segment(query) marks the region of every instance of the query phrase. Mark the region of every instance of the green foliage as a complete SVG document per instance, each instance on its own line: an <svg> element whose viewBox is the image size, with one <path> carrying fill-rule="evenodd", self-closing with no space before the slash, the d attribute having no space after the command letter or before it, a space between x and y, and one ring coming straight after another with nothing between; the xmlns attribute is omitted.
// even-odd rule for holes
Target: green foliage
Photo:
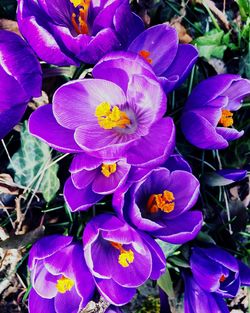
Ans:
<svg viewBox="0 0 250 313"><path fill-rule="evenodd" d="M212 58L213 57L220 59L222 59L224 55L225 50L228 48L232 50L237 50L238 48L235 44L231 42L230 37L230 33L229 31L226 35L222 30L213 29L205 34L206 35L196 38L193 42L193 44L195 44L199 50L199 52L200 56L205 58L208 60Z"/></svg>
<svg viewBox="0 0 250 313"><path fill-rule="evenodd" d="M246 20L249 15L250 17L250 4L249 0L236 0L236 1L238 5L240 10L240 14L243 21L245 21Z"/></svg>
<svg viewBox="0 0 250 313"><path fill-rule="evenodd" d="M173 286L173 282L172 282L170 274L167 268L166 267L166 272L158 279L157 283L162 290L170 297L168 298L175 298L175 296Z"/></svg>
<svg viewBox="0 0 250 313"><path fill-rule="evenodd" d="M156 241L163 251L166 258L170 257L181 245L177 245L168 243L158 239L156 239Z"/></svg>
<svg viewBox="0 0 250 313"><path fill-rule="evenodd" d="M15 174L14 180L18 184L24 187L30 186L37 189L42 192L44 198L47 202L51 201L54 197L60 186L60 182L57 176L58 168L58 164L54 164L47 169L46 168L51 162L51 156L49 147L45 144L31 135L29 133L28 128L26 123L22 128L21 135L21 148L12 156L12 161L7 168L14 170Z"/></svg>

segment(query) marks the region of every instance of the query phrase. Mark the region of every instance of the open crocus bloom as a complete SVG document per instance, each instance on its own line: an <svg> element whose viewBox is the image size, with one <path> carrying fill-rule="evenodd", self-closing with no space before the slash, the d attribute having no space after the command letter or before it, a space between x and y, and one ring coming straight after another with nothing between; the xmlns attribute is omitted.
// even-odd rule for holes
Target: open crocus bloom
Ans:
<svg viewBox="0 0 250 313"><path fill-rule="evenodd" d="M147 62L151 65L155 73L159 78L165 92L167 93L180 86L187 77L198 57L198 50L193 46L189 44L178 44L178 35L176 29L166 24L161 24L149 28L137 36L129 46L127 50L137 54L143 58Z"/></svg>
<svg viewBox="0 0 250 313"><path fill-rule="evenodd" d="M189 97L184 109L181 121L182 130L187 140L194 145L202 149L222 149L228 147L228 141L234 140L239 138L243 135L244 131L237 131L234 127L234 121L233 116L237 110L241 107L241 102L244 97L250 93L250 81L237 75L226 74L222 74L207 79L198 84Z"/></svg>
<svg viewBox="0 0 250 313"><path fill-rule="evenodd" d="M68 237L59 235L53 235L43 238L34 244L30 252L28 265L31 272L31 276L32 288L29 297L29 313L60 313L79 312L91 299L94 293L95 285L92 277L86 266L81 245L72 243L72 237Z"/></svg>
<svg viewBox="0 0 250 313"><path fill-rule="evenodd" d="M129 0L113 0L109 1L89 0L56 0L52 1L48 0L18 0L18 21L19 27L23 35L40 58L48 63L58 65L77 65L82 61L88 63L95 63L108 52L126 47L143 29L143 24L140 18L130 11Z"/></svg>
<svg viewBox="0 0 250 313"><path fill-rule="evenodd" d="M64 189L64 196L67 203L72 211L89 209L88 208L92 205L102 199L105 195L113 193L117 188L124 184L126 180L131 167L124 159L121 159L110 161L92 157L84 153L78 153L74 158L70 167L71 176L66 183Z"/></svg>
<svg viewBox="0 0 250 313"><path fill-rule="evenodd" d="M208 292L215 292L219 294L223 297L235 297L241 285L250 286L250 269L244 264L236 259L226 251L215 246L205 248L199 248L197 247L193 248L192 254L190 260L191 269L193 274L194 279L199 286L204 290Z"/></svg>
<svg viewBox="0 0 250 313"><path fill-rule="evenodd" d="M166 160L173 150L175 142L175 128L172 119L168 117L162 118L166 111L166 97L151 68L142 60L137 60L125 52L125 56L112 61L112 64L101 63L96 65L93 72L95 79L86 79L70 82L57 89L53 99L53 103L39 108L31 116L29 122L29 129L32 134L48 143L52 147L63 152L70 152L75 153L84 152L93 157L105 159L110 161L125 158L128 164L136 166L147 166L159 164ZM121 69L116 69L117 62L124 65ZM103 74L104 78L100 78Z"/></svg>
<svg viewBox="0 0 250 313"><path fill-rule="evenodd" d="M0 140L21 120L27 106L28 101L33 97L39 97L41 94L42 74L39 62L33 52L21 37L16 34L5 30L0 30L0 85L1 89L0 100L0 117L1 121L0 134Z"/></svg>
<svg viewBox="0 0 250 313"><path fill-rule="evenodd" d="M110 214L102 214L92 219L87 225L84 231L83 238L85 259L90 271L94 277L98 289L102 296L113 305L123 305L130 301L135 294L136 288L145 283L148 278L154 279L158 279L165 270L165 258L161 249L152 238L144 234L138 232L116 217Z"/></svg>
<svg viewBox="0 0 250 313"><path fill-rule="evenodd" d="M126 219L130 223L139 229L147 232L151 235L165 241L176 244L183 243L193 239L198 233L202 225L202 214L198 211L190 211L196 202L199 194L199 182L191 173L180 170L170 172L167 168L158 168L151 171L140 180L131 185L129 188L124 187L119 189L114 193L113 204L119 215Z"/></svg>

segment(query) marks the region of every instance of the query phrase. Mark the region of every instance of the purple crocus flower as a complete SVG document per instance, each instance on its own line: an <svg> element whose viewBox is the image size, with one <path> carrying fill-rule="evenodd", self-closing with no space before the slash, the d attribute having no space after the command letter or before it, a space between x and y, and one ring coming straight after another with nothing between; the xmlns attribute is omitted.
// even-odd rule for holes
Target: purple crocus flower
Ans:
<svg viewBox="0 0 250 313"><path fill-rule="evenodd" d="M167 168L157 168L150 172L137 182L128 187L119 188L114 194L113 201L113 205L120 216L124 218L131 224L139 229L147 232L151 235L165 241L176 244L181 244L193 239L197 234L201 228L202 224L202 214L198 211L190 211L196 202L199 194L199 182L192 174L186 171L178 170L170 172Z"/></svg>
<svg viewBox="0 0 250 313"><path fill-rule="evenodd" d="M182 272L183 276L185 285L184 300L184 313L196 313L201 312L208 313L206 312L213 313L230 313L225 302L222 297L216 293L203 290L196 282L188 271Z"/></svg>
<svg viewBox="0 0 250 313"><path fill-rule="evenodd" d="M0 134L0 140L20 121L26 109L28 101L33 97L39 97L41 94L42 74L39 62L31 50L24 41L16 34L10 31L0 30L0 82L1 87L0 100L0 117L1 121Z"/></svg>
<svg viewBox="0 0 250 313"><path fill-rule="evenodd" d="M136 288L145 283L147 279L158 279L165 270L165 257L162 251L155 241L150 237L133 229L129 225L110 214L102 214L92 219L87 225L84 231L83 238L85 259L90 271L94 277L98 290L105 299L112 304L120 306L130 301L135 294Z"/></svg>
<svg viewBox="0 0 250 313"><path fill-rule="evenodd" d="M247 170L237 169L221 169L223 170L218 170L214 172L206 174L205 181L207 185L212 186L224 186L229 185L236 182L243 180L247 175Z"/></svg>
<svg viewBox="0 0 250 313"><path fill-rule="evenodd" d="M129 46L127 50L140 55L146 61L151 65L154 71L159 78L166 93L171 91L181 85L184 80L186 79L198 57L198 50L193 46L189 44L178 44L178 35L176 29L166 24L162 24L151 27L140 34L139 34Z"/></svg>
<svg viewBox="0 0 250 313"><path fill-rule="evenodd" d="M95 63L108 52L126 47L144 28L143 23L140 18L130 11L129 0L113 0L109 1L89 0L56 0L52 1L44 0L18 0L18 21L19 27L23 35L40 58L48 63L59 65L79 65L80 61L88 63Z"/></svg>
<svg viewBox="0 0 250 313"><path fill-rule="evenodd" d="M106 309L105 313L122 313L122 311L119 307L111 305L112 306L110 306Z"/></svg>
<svg viewBox="0 0 250 313"><path fill-rule="evenodd" d="M31 276L32 288L29 297L29 313L60 313L79 312L91 299L94 293L95 285L92 277L86 265L81 245L72 243L72 237L68 237L59 235L53 235L43 238L34 244L30 251L28 265L31 272Z"/></svg>
<svg viewBox="0 0 250 313"><path fill-rule="evenodd" d="M202 149L222 149L228 147L228 141L234 140L239 138L243 135L244 131L238 131L232 127L234 123L233 115L233 111L237 111L241 106L241 101L246 95L250 93L250 81L237 75L226 74L222 74L207 79L198 84L189 97L184 109L181 121L182 130L187 140L194 145Z"/></svg>
<svg viewBox="0 0 250 313"><path fill-rule="evenodd" d="M71 176L67 181L64 187L64 196L67 203L72 211L83 210L87 209L92 205L102 199L106 195L112 193L125 182L129 173L131 166L127 164L125 159L115 160L110 161L92 157L84 153L78 153L74 158L70 167Z"/></svg>
<svg viewBox="0 0 250 313"><path fill-rule="evenodd" d="M250 286L250 269L244 264L236 259L226 251L215 246L210 246L212 247L204 248L194 247L192 253L190 260L190 264L194 280L204 290L208 292L215 292L223 297L235 297L241 285Z"/></svg>
<svg viewBox="0 0 250 313"><path fill-rule="evenodd" d="M162 118L166 111L166 97L151 68L142 60L137 60L132 56L126 53L123 57L118 54L118 59L112 61L113 65L109 64L108 69L103 62L96 65L93 72L95 79L86 79L69 82L58 89L54 95L53 103L39 108L30 116L29 127L31 133L59 151L75 153L84 152L93 157L111 160L125 158L127 163L134 166L152 166L163 163L172 152L175 144L175 127L172 119L168 117ZM116 60L119 64L123 61L123 68L118 71L116 67ZM97 77L103 75L104 79Z"/></svg>

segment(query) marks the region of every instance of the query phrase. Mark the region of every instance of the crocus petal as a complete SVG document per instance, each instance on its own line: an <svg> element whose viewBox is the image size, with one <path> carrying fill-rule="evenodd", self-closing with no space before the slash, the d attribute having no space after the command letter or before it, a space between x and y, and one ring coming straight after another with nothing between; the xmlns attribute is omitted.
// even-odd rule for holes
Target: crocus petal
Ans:
<svg viewBox="0 0 250 313"><path fill-rule="evenodd" d="M80 153L76 154L70 166L70 167L69 171L72 173L76 173L82 171L83 169L92 170L96 168L102 164L102 160L94 157L92 157L85 153Z"/></svg>
<svg viewBox="0 0 250 313"><path fill-rule="evenodd" d="M69 129L74 129L87 123L90 128L92 123L96 127L97 125L101 129L96 118L95 113L96 107L103 102L108 102L112 106L124 104L126 100L124 93L118 86L111 82L97 79L89 79L87 80L81 80L69 82L58 89L55 94L53 100L53 111L56 119L60 125Z"/></svg>
<svg viewBox="0 0 250 313"><path fill-rule="evenodd" d="M231 85L223 94L223 95L228 97L230 100L229 105L228 103L227 109L230 110L234 111L239 109L240 108L242 104L241 102L243 98L249 94L250 94L250 80L244 79L239 79L238 81L234 81Z"/></svg>
<svg viewBox="0 0 250 313"><path fill-rule="evenodd" d="M167 69L161 76L167 77L168 78L176 76L178 76L178 79L176 83L172 88L168 90L168 92L172 91L173 88L176 88L180 86L185 80L189 74L194 64L197 60L198 56L198 51L193 45L185 44L180 44L178 47L177 53L172 63Z"/></svg>
<svg viewBox="0 0 250 313"><path fill-rule="evenodd" d="M189 109L199 106L206 106L207 102L208 102L214 99L222 94L228 89L234 80L238 80L240 77L239 75L227 74L221 74L209 78L205 80L204 80L200 83L194 88L185 105L186 108Z"/></svg>
<svg viewBox="0 0 250 313"><path fill-rule="evenodd" d="M21 105L16 105L12 107L5 110L2 110L0 107L0 118L1 122L0 135L0 139L4 138L11 130L21 119L26 109L27 104L19 104ZM1 108L1 103L0 106Z"/></svg>
<svg viewBox="0 0 250 313"><path fill-rule="evenodd" d="M32 284L37 294L46 299L51 299L55 297L57 293L57 287L56 289L57 280L61 277L59 276L53 275L44 267L43 262L41 260L36 263L34 268L31 274L31 278Z"/></svg>
<svg viewBox="0 0 250 313"><path fill-rule="evenodd" d="M122 312L119 307L113 306L112 305L110 306L106 309L105 313L122 313Z"/></svg>
<svg viewBox="0 0 250 313"><path fill-rule="evenodd" d="M67 153L71 153L82 152L82 150L76 143L74 139L74 132L59 125L53 115L52 109L52 105L50 104L40 107L30 116L29 123L29 130L31 134L43 141L53 148L61 152Z"/></svg>
<svg viewBox="0 0 250 313"><path fill-rule="evenodd" d="M161 165L161 167L165 167L171 171L177 170L181 170L186 171L192 173L192 170L188 162L179 154L174 154L170 156L165 163Z"/></svg>
<svg viewBox="0 0 250 313"><path fill-rule="evenodd" d="M99 173L96 177L92 185L92 190L97 193L102 194L108 194L112 193L120 186L125 182L128 175L130 169L130 165L129 165L125 162L121 162L123 161L117 163L117 167L115 173L111 174L110 177L106 177L101 173Z"/></svg>
<svg viewBox="0 0 250 313"><path fill-rule="evenodd" d="M158 165L162 163L170 156L173 151L175 143L175 127L172 119L168 117L162 119L153 125L150 130L148 135L143 137L139 140L136 141L132 148L128 150L127 155L127 162L132 165L141 167L148 166L146 167ZM161 136L158 135L161 134Z"/></svg>
<svg viewBox="0 0 250 313"><path fill-rule="evenodd" d="M82 171L74 173L71 174L71 176L72 182L77 189L82 189L86 187L93 182L93 181L97 175L98 174L97 170L82 170Z"/></svg>
<svg viewBox="0 0 250 313"><path fill-rule="evenodd" d="M190 259L190 264L192 272L197 283L205 290L210 292L214 292L218 290L220 286L220 279L223 273L222 268L222 266L218 263L211 261L207 256L203 254L201 250L197 249L194 248Z"/></svg>
<svg viewBox="0 0 250 313"><path fill-rule="evenodd" d="M216 132L226 140L231 141L239 138L244 135L244 130L240 131L240 132L233 128L217 127L216 128Z"/></svg>
<svg viewBox="0 0 250 313"><path fill-rule="evenodd" d="M37 3L31 0L20 0L19 2L17 18L19 27L22 34L26 39L40 58L50 64L61 65L77 65L78 62L74 56L66 47L62 41L60 47L52 33L56 31L56 26L52 24L50 19L46 13L41 9Z"/></svg>
<svg viewBox="0 0 250 313"><path fill-rule="evenodd" d="M152 65L155 72L157 76L161 75L168 68L172 62L177 52L178 46L178 36L175 28L169 26L165 24L162 24L151 27L140 34L129 46L128 51L130 51L138 54L140 51L144 50L150 53L149 57L152 61Z"/></svg>
<svg viewBox="0 0 250 313"><path fill-rule="evenodd" d="M120 5L117 9L114 16L113 21L116 30L119 35L120 40L123 47L127 47L130 43L139 33L143 31L144 27L144 23L143 22L138 16L131 12L130 5L129 1L123 0Z"/></svg>
<svg viewBox="0 0 250 313"><path fill-rule="evenodd" d="M190 240L194 239L200 230L202 226L202 213L197 211L187 212L183 214L177 218L172 220L168 220L166 224L166 228L151 233L156 237L164 241L175 244L182 244Z"/></svg>
<svg viewBox="0 0 250 313"><path fill-rule="evenodd" d="M227 182L231 184L231 183L236 182L242 180L246 177L247 173L247 170L233 169L224 169L216 171L216 173L224 178Z"/></svg>
<svg viewBox="0 0 250 313"><path fill-rule="evenodd" d="M69 236L53 235L51 235L43 238L36 242L32 247L29 254L29 258L28 265L30 270L32 270L35 264L36 260L40 260L45 258L53 254L57 251L65 247L70 244L73 238Z"/></svg>
<svg viewBox="0 0 250 313"><path fill-rule="evenodd" d="M226 304L221 296L214 293L210 293L206 292L202 289L200 287L194 280L191 275L187 272L183 273L185 285L184 302L184 307L185 313L196 313L200 312L219 313L229 313L229 311Z"/></svg>
<svg viewBox="0 0 250 313"><path fill-rule="evenodd" d="M98 279L96 279L96 283L99 291L104 298L109 302L114 305L119 305L117 306L123 305L129 302L134 296L136 292L136 288L126 288L119 285L112 280Z"/></svg>
<svg viewBox="0 0 250 313"><path fill-rule="evenodd" d="M79 311L79 307L81 299L77 293L74 286L72 289L63 294L58 292L55 298L55 308L57 313L78 313Z"/></svg>
<svg viewBox="0 0 250 313"><path fill-rule="evenodd" d="M12 32L1 30L0 33L0 59L1 67L18 82L25 92L28 100L32 97L38 97L41 95L42 73L40 65L37 59L32 50L22 38L16 34ZM1 84L4 88L4 81L1 80Z"/></svg>
<svg viewBox="0 0 250 313"><path fill-rule="evenodd" d="M102 57L107 53L114 50L118 50L120 47L120 43L114 31L110 28L105 28L107 29L103 29L97 33L88 44L86 48L84 47L80 53L77 57L84 62L92 64L95 64Z"/></svg>
<svg viewBox="0 0 250 313"><path fill-rule="evenodd" d="M182 116L181 121L181 125L182 131L188 141L199 148L204 149L223 149L228 147L228 143L226 139L218 133L212 125L203 117L198 115L194 112L185 112Z"/></svg>
<svg viewBox="0 0 250 313"><path fill-rule="evenodd" d="M156 241L146 234L144 233L143 235L141 232L141 234L151 253L152 258L152 262L153 266L152 267L152 271L149 279L156 280L165 272L166 268L166 259L164 254L162 250L158 244L157 245Z"/></svg>
<svg viewBox="0 0 250 313"><path fill-rule="evenodd" d="M94 193L92 190L91 185L88 185L86 188L82 189L77 189L74 185L71 178L70 179L69 177L64 186L64 196L65 200L69 207L72 212L80 210L86 210L94 204L101 200L103 197L102 195Z"/></svg>
<svg viewBox="0 0 250 313"><path fill-rule="evenodd" d="M35 292L34 288L32 288L29 294L28 303L29 312L32 313L45 313L43 312L50 313L56 313L54 306L54 300L52 299L46 299L41 297Z"/></svg>
<svg viewBox="0 0 250 313"><path fill-rule="evenodd" d="M146 127L147 133L150 126L157 120L163 116L166 112L167 106L166 107L167 100L163 90L158 82L141 75L133 75L128 85L127 96L128 102L133 110L137 118L138 128L143 136L144 135L142 129ZM154 106L151 105L154 103Z"/></svg>
<svg viewBox="0 0 250 313"><path fill-rule="evenodd" d="M95 78L104 79L108 80L116 84L122 88L125 93L126 93L128 85L130 78L134 75L144 75L149 78L157 80L155 75L151 66L136 54L127 52L115 52L110 53L101 59L95 66L92 71L92 73Z"/></svg>
<svg viewBox="0 0 250 313"><path fill-rule="evenodd" d="M239 269L240 273L240 277L241 283L243 286L250 286L250 268L242 262L239 259L238 261Z"/></svg>

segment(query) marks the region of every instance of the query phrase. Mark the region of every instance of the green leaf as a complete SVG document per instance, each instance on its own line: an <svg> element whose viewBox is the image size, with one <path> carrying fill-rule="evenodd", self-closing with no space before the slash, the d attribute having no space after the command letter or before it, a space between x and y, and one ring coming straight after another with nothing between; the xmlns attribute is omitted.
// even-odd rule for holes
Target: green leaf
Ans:
<svg viewBox="0 0 250 313"><path fill-rule="evenodd" d="M158 239L156 239L156 241L163 251L165 256L166 256L166 258L170 257L181 245L177 245L168 243Z"/></svg>
<svg viewBox="0 0 250 313"><path fill-rule="evenodd" d="M249 15L250 17L250 4L249 0L236 0L237 3L239 7L242 20L244 21L246 20Z"/></svg>
<svg viewBox="0 0 250 313"><path fill-rule="evenodd" d="M166 267L166 272L158 279L157 283L162 290L170 297L168 298L175 298L175 296L173 287L173 283L168 269Z"/></svg>
<svg viewBox="0 0 250 313"><path fill-rule="evenodd" d="M225 35L223 31L219 31L215 29L214 29L207 33L203 36L196 38L193 42L193 44L195 44L199 50L199 52L200 56L205 58L209 60L210 58L214 57L220 59L222 59L224 55L224 51L225 51L227 47L227 42L229 45L229 35L227 34ZM225 40L223 42L223 38L226 36Z"/></svg>
<svg viewBox="0 0 250 313"><path fill-rule="evenodd" d="M185 260L178 257L172 256L174 257L169 258L169 261L173 263L175 265L179 267L187 268L191 268L190 267L189 263Z"/></svg>
<svg viewBox="0 0 250 313"><path fill-rule="evenodd" d="M21 148L12 156L12 161L7 168L14 170L15 174L14 180L18 184L25 187L29 186L33 188L38 188L38 191L42 192L44 198L47 202L51 201L54 197L60 186L60 182L57 176L58 168L58 164L54 164L47 169L45 168L50 164L51 160L50 148L48 146L31 135L28 130L27 124L26 122L23 126L21 133ZM40 171L40 175L38 174Z"/></svg>

